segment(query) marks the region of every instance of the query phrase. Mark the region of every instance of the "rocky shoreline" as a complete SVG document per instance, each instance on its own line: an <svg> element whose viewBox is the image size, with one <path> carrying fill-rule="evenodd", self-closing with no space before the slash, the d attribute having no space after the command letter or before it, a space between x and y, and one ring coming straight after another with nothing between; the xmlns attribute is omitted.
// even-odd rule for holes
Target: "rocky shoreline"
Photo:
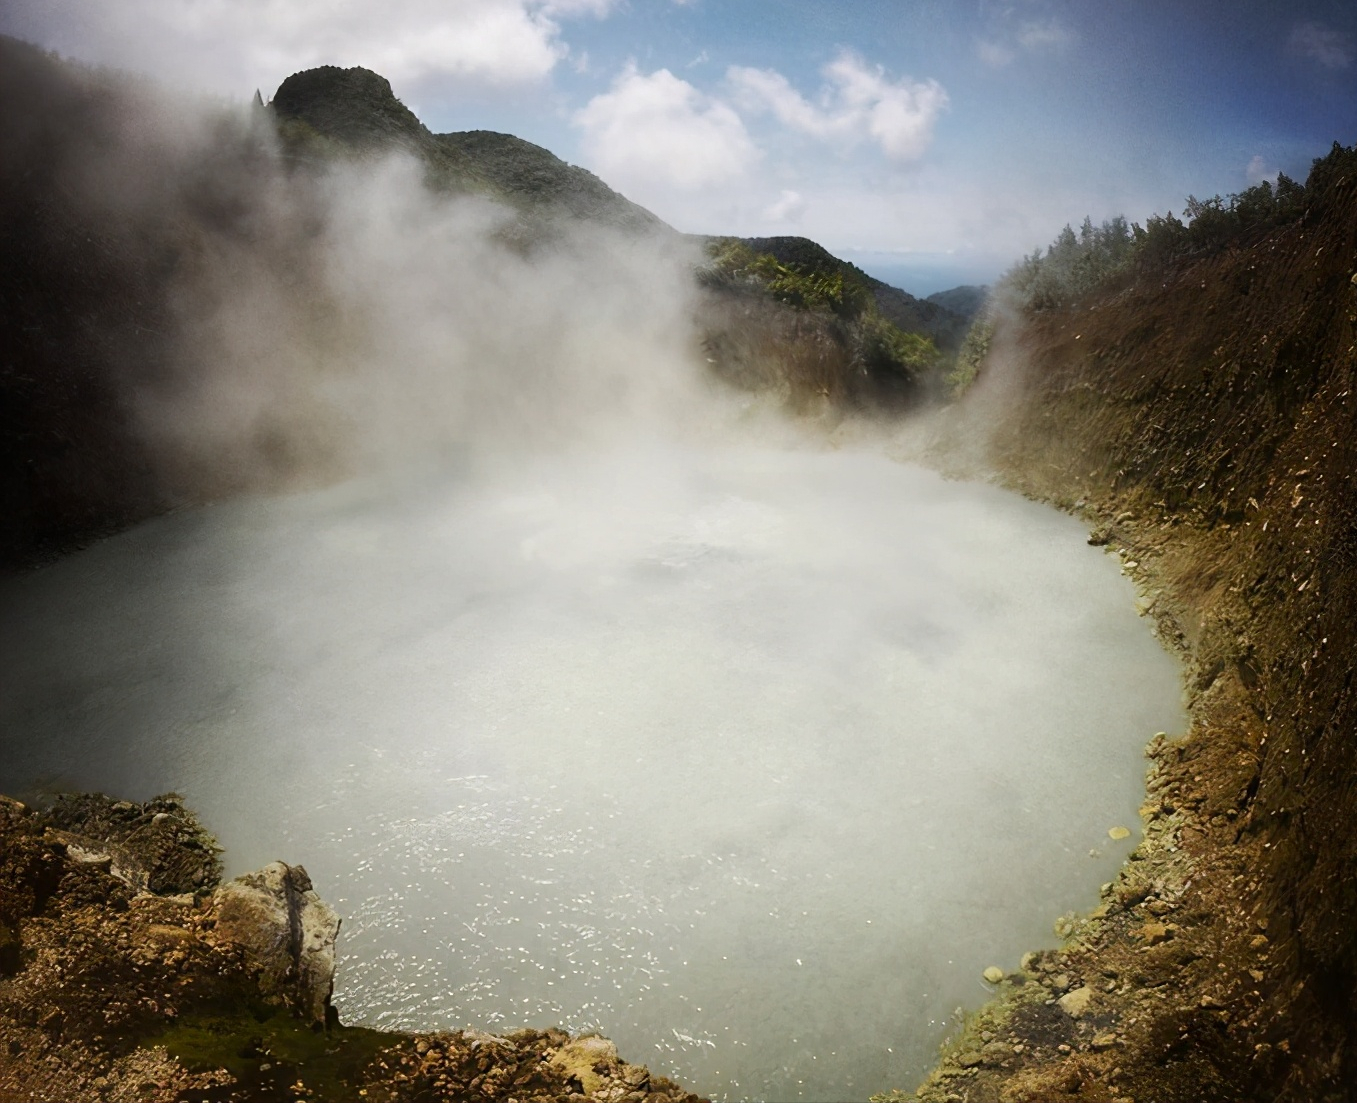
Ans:
<svg viewBox="0 0 1357 1103"><path fill-rule="evenodd" d="M43 1100L124 1103L268 1103L274 1101L359 1099L374 1103L459 1099L529 1103L700 1103L697 1096L620 1058L613 1043L601 1037L525 1029L502 1037L467 1031L408 1035L342 1025L330 1002L340 919L315 893L303 867L278 862L223 884L215 844L191 811L174 795L139 804L85 793L37 811L9 798L0 798L0 1103Z"/></svg>
<svg viewBox="0 0 1357 1103"><path fill-rule="evenodd" d="M1259 991L1273 952L1266 919L1255 917L1256 869L1264 842L1240 836L1241 816L1247 814L1239 772L1249 762L1235 738L1223 743L1221 734L1246 727L1250 713L1246 687L1236 678L1209 674L1212 609L1183 587L1203 552L1201 534L1168 519L1146 519L1112 499L1065 504L1091 524L1090 542L1117 554L1140 592L1138 608L1154 625L1153 631L1184 663L1189 692L1190 730L1179 740L1158 733L1148 746L1147 796L1140 810L1142 839L1090 912L1055 918L1059 948L1026 954L1017 973L987 972L995 996L946 1045L939 1064L917 1091L895 1090L873 1097L883 1103L917 1099L925 1103L958 1103L962 1100L1031 1101L1070 1099L1131 1103L1136 1100L1248 1098L1221 1070L1246 1078L1268 1055L1266 1046L1244 1053L1242 1033L1258 1025Z"/></svg>
<svg viewBox="0 0 1357 1103"><path fill-rule="evenodd" d="M1344 170L1313 190L1301 220L1035 317L1001 320L981 380L966 400L946 414L933 459L967 477L987 473L1017 491L1082 516L1141 588L1140 607L1162 639L1182 656L1191 725L1184 738L1151 744L1142 841L1092 913L1059 921L1060 950L1030 958L969 1023L917 1095L924 1100L1334 1101L1351 1101L1357 1084L1356 850L1351 829L1356 753L1352 660L1357 592L1357 433L1357 272L1357 177Z"/></svg>
<svg viewBox="0 0 1357 1103"><path fill-rule="evenodd" d="M0 1103L12 1100L282 1100L355 1098L386 1103L446 1099L606 1101L610 1103L695 1103L698 1097L621 1059L607 1039L528 1030L501 1037L470 1032L402 1036L342 1025L330 1004L340 918L317 897L303 868L279 862L223 884L215 843L191 811L172 795L140 804L85 793L37 811L0 797L0 1055ZM1109 1100L1229 1098L1235 1090L1219 1069L1248 1070L1286 1056L1285 1043L1232 1054L1264 1010L1259 991L1275 949L1255 905L1263 838L1241 832L1250 759L1235 733L1249 728L1249 690L1237 669L1218 671L1214 651L1218 591L1193 585L1222 536L1126 508L1127 498L1063 502L1090 523L1090 541L1119 555L1141 594L1139 608L1187 670L1191 731L1179 741L1158 736L1151 744L1141 841L1091 913L1058 918L1059 949L1028 954L1015 974L989 973L996 995L947 1046L939 1064L917 1092L896 1089L877 1100ZM1051 488L1017 487L1061 504Z"/></svg>
<svg viewBox="0 0 1357 1103"><path fill-rule="evenodd" d="M278 1100L358 1098L389 1103L418 1099L557 1100L645 1103L692 1103L699 1097L620 1059L611 1041L560 1032L390 1034L342 1025L330 1004L340 918L317 897L303 868L279 862L222 884L215 842L175 796L138 804L87 793L36 811L0 797L0 1015L0 1100ZM1076 503L1096 542L1119 554L1161 639L1183 657L1192 688L1190 733L1180 741L1156 737L1151 746L1142 840L1091 914L1058 918L1059 949L1026 955L1020 971L995 980L995 998L971 1018L918 1092L895 1090L880 1100L1122 1100L1227 1096L1230 1087L1196 1057L1201 1045L1222 1046L1259 1005L1257 988L1273 948L1248 904L1258 885L1249 878L1262 842L1239 838L1238 766L1220 746L1219 734L1247 721L1247 689L1237 677L1205 678L1203 596L1183 591L1202 553L1202 535L1171 520L1146 520L1110 500ZM1268 1055L1256 1051L1240 1072Z"/></svg>

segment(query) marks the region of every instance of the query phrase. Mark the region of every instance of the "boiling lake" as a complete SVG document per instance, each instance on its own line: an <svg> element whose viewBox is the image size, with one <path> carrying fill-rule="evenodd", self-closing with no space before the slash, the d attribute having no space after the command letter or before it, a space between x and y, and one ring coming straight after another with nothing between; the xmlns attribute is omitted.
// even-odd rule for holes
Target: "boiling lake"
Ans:
<svg viewBox="0 0 1357 1103"><path fill-rule="evenodd" d="M648 445L517 463L494 471L450 470L192 510L159 519L1 586L0 792L93 788L136 799L179 791L221 838L233 874L279 858L303 865L344 920L335 1000L346 1022L405 1029L560 1027L608 1034L624 1055L716 1099L843 1100L918 1082L957 1008L984 1000L983 969L1052 942L1053 918L1091 905L1134 841L1111 843L1108 828L1136 823L1149 737L1182 727L1179 671L1135 613L1132 585L1074 520L990 486L953 482L870 451Z"/></svg>

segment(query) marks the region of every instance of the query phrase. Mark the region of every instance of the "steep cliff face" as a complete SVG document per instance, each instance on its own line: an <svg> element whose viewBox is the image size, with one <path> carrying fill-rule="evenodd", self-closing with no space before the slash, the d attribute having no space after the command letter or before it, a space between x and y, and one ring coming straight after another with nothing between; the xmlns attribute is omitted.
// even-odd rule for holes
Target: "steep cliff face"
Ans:
<svg viewBox="0 0 1357 1103"><path fill-rule="evenodd" d="M113 89L100 74L73 71L29 46L0 38L0 511L0 564L27 559L127 524L164 506L150 449L138 438L114 377L120 374L147 377L166 369L171 350L164 335L172 317L166 293L174 268L166 234L151 232L142 215L151 207L172 217L177 204L164 194L163 178L147 163L146 207L132 211L130 220L112 218L115 196L87 205L84 200L100 186L71 148L69 132L80 129L104 152L107 177L117 179L134 166L116 154L121 105L137 97L135 88Z"/></svg>
<svg viewBox="0 0 1357 1103"><path fill-rule="evenodd" d="M1106 1004L1117 1059L1106 1062L1093 1047L1049 1056L1047 1081L1017 1067L986 1074L1005 1098L1047 1098L1023 1091L1103 1091L1115 1064L1123 1091L1153 1099L1349 1099L1357 1082L1357 843L1350 824L1357 793L1357 704L1353 689L1357 556L1357 173L1337 173L1312 193L1303 219L1064 309L1000 322L984 377L952 426L954 447L982 440L989 459L1013 486L1085 514L1098 527L1093 539L1119 550L1146 593L1143 608L1185 656L1194 724L1184 742L1155 746L1148 827L1171 814L1174 845L1148 895L1114 887L1096 927L1074 949L1085 975L1119 978L1118 952L1155 955L1173 939L1181 952L1161 1002ZM1174 930L1110 929L1119 910L1149 924L1173 919Z"/></svg>

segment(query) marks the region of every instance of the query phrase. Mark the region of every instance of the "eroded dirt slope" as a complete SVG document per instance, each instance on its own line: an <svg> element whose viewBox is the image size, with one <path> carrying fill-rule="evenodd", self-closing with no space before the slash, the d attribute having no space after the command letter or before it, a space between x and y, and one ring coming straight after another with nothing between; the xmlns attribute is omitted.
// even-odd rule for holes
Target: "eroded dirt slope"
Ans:
<svg viewBox="0 0 1357 1103"><path fill-rule="evenodd" d="M1063 950L1031 959L969 1028L920 1094L929 1099L1339 1100L1357 1098L1357 835L1357 717L1353 693L1357 591L1357 397L1357 180L1341 175L1315 196L1303 220L1065 310L1001 322L985 377L948 426L941 455L982 454L1013 487L1086 516L1098 542L1118 553L1142 590L1141 608L1185 661L1193 726L1185 739L1152 745L1144 841L1092 915L1065 921Z"/></svg>

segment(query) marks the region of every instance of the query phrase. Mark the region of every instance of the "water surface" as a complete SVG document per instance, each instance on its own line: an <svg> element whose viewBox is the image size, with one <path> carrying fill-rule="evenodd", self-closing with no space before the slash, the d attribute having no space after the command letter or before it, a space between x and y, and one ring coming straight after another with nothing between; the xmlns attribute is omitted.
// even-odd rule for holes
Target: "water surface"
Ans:
<svg viewBox="0 0 1357 1103"><path fill-rule="evenodd" d="M1 789L96 788L132 797L179 790L222 838L234 873L279 858L302 863L344 920L336 1001L347 1021L414 1029L561 1025L607 1032L625 1055L715 1098L845 1100L918 1081L955 1007L984 999L980 970L1050 941L1054 916L1090 906L1129 845L1109 842L1108 826L1135 823L1148 737L1181 726L1178 671L1134 613L1132 587L1071 519L990 487L955 483L867 452L642 446L600 455L525 462L498 474L436 473L400 490L372 481L289 498L237 502L160 519L2 587Z"/></svg>

